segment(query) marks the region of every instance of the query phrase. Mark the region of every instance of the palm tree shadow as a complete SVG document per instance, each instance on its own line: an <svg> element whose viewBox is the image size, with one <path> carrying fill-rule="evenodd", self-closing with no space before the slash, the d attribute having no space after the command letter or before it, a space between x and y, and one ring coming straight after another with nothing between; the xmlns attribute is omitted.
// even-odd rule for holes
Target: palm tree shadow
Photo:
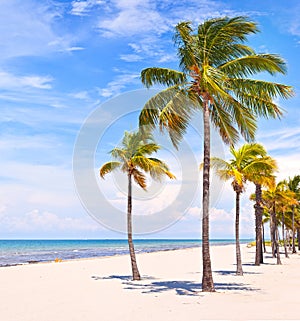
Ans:
<svg viewBox="0 0 300 321"><path fill-rule="evenodd" d="M130 282L122 283L126 286L125 289L130 290L142 290L142 293L150 294L151 293L163 293L169 291L175 291L177 295L192 296L198 296L202 288L202 284L200 283L189 281L156 281L151 283L145 284L141 284ZM246 284L240 283L215 283L215 287L216 291L257 291L258 289L251 287Z"/></svg>
<svg viewBox="0 0 300 321"><path fill-rule="evenodd" d="M91 278L97 281L98 280L110 280L114 279L119 280L130 282L134 282L132 280L132 275L112 275L104 277L96 276L91 276ZM144 276L143 275L142 280L153 280L156 278L149 276Z"/></svg>
<svg viewBox="0 0 300 321"><path fill-rule="evenodd" d="M214 273L221 275L236 275L236 271L229 271L225 270L222 270L218 271L214 271ZM250 272L246 271L248 272L243 271L243 274L262 274L259 272Z"/></svg>

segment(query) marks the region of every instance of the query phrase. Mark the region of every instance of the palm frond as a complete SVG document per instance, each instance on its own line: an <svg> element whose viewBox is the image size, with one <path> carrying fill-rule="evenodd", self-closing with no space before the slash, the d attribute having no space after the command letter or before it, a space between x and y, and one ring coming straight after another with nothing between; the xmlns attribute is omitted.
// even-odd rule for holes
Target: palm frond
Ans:
<svg viewBox="0 0 300 321"><path fill-rule="evenodd" d="M148 88L154 85L154 84L158 84L166 86L174 86L183 85L186 81L186 77L185 73L170 69L166 68L158 68L154 67L150 68L147 68L141 71L141 80L144 85Z"/></svg>
<svg viewBox="0 0 300 321"><path fill-rule="evenodd" d="M176 178L175 175L170 172L168 167L166 163L156 158L149 158L150 162L151 160L151 165L150 170L149 172L151 177L156 180L161 181L164 176L168 176L170 179L174 179Z"/></svg>
<svg viewBox="0 0 300 321"><path fill-rule="evenodd" d="M117 148L115 148L109 152L114 159L118 159L121 162L126 161L127 157L127 155L126 150L116 147Z"/></svg>
<svg viewBox="0 0 300 321"><path fill-rule="evenodd" d="M136 152L135 155L138 156L150 155L157 152L157 151L161 149L161 147L155 143L152 143L148 144L144 144L139 147Z"/></svg>
<svg viewBox="0 0 300 321"><path fill-rule="evenodd" d="M237 130L232 126L232 116L223 109L219 104L215 102L215 103L211 105L210 110L210 117L213 124L216 130L219 132L220 136L225 144L235 145L238 142L239 138L239 134Z"/></svg>
<svg viewBox="0 0 300 321"><path fill-rule="evenodd" d="M262 72L266 72L272 75L279 73L286 74L286 64L284 60L280 56L273 54L256 54L254 55L244 56L228 61L219 67L223 72L233 77L246 77L258 73Z"/></svg>
<svg viewBox="0 0 300 321"><path fill-rule="evenodd" d="M104 176L109 173L116 169L117 168L119 168L121 164L120 162L116 162L112 161L113 162L108 162L103 165L100 169L99 171L100 177L104 179Z"/></svg>
<svg viewBox="0 0 300 321"><path fill-rule="evenodd" d="M132 175L134 179L134 180L142 189L146 190L147 185L146 182L146 178L144 174L140 171L138 169L134 168L132 171Z"/></svg>

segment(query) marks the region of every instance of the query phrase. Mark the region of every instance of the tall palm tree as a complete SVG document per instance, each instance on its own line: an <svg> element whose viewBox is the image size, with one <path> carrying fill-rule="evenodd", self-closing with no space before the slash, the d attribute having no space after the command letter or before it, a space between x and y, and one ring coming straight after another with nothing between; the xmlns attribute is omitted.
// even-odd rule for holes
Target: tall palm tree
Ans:
<svg viewBox="0 0 300 321"><path fill-rule="evenodd" d="M286 63L277 55L255 53L253 49L244 44L248 35L258 33L257 25L246 17L237 17L231 18L225 17L205 21L193 30L191 22L181 22L175 28L175 41L178 51L180 70L153 67L142 70L141 79L147 88L157 84L168 87L154 96L146 103L139 117L141 126L148 125L152 128L158 125L162 130L166 129L173 144L177 147L185 132L191 119L196 111L201 111L203 115L204 146L203 155L202 234L202 252L203 262L202 291L215 291L212 275L209 242L210 150L210 122L214 125L219 132L224 142L234 144L238 141L239 131L246 140L253 140L256 127L256 117L260 116L277 118L283 113L273 100L278 96L288 99L292 94L292 88L286 85L253 79L248 76L262 72L266 72L272 75L286 72Z"/></svg>
<svg viewBox="0 0 300 321"><path fill-rule="evenodd" d="M107 174L116 169L121 169L121 171L127 174L128 182L127 214L127 224L128 242L131 261L132 272L133 280L140 280L140 274L137 265L133 241L132 234L132 178L142 189L146 190L146 178L145 173L149 173L153 179L160 180L165 175L172 179L176 178L169 170L167 165L162 161L156 158L147 157L160 149L160 146L155 143L151 134L147 133L147 137L139 131L137 132L125 132L121 147L117 147L110 151L111 156L116 161L111 161L104 164L100 169L100 177L103 178Z"/></svg>
<svg viewBox="0 0 300 321"><path fill-rule="evenodd" d="M276 183L274 179L273 184L268 187L268 189L263 191L262 196L264 204L270 212L270 225L271 229L270 233L272 246L272 255L277 258L277 264L281 264L279 247L278 236L278 223L277 212L281 205L287 203L291 201L290 197L290 193L285 190L285 186L283 182Z"/></svg>
<svg viewBox="0 0 300 321"><path fill-rule="evenodd" d="M236 243L237 275L243 275L240 246L239 235L240 200L240 195L244 190L246 181L250 178L254 180L265 172L271 171L274 161L269 157L265 156L266 152L263 146L257 143L253 143L251 144L245 144L237 150L232 147L230 148L230 152L233 158L229 161L227 161L217 158L211 158L211 165L217 169L217 174L224 180L232 180L232 187L236 194L236 208L235 229Z"/></svg>
<svg viewBox="0 0 300 321"><path fill-rule="evenodd" d="M262 194L262 186L268 187L273 182L274 178L273 174L277 169L277 165L275 160L268 155L264 147L261 144L259 152L255 157L256 161L259 166L256 166L257 171L248 172L247 179L255 184L255 203L254 207L255 211L255 224L256 246L255 265L260 265L263 261L263 255L262 232L262 219L263 215Z"/></svg>
<svg viewBox="0 0 300 321"><path fill-rule="evenodd" d="M297 175L292 178L289 177L288 181L285 182L286 185L289 191L293 192L294 194L295 203L292 206L292 253L296 253L295 240L295 214L296 206L299 205L300 195L300 175Z"/></svg>

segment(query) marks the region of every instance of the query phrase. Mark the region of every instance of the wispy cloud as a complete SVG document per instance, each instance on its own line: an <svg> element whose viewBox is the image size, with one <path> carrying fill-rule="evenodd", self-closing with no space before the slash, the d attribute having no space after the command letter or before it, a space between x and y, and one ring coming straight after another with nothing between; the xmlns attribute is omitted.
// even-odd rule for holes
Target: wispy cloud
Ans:
<svg viewBox="0 0 300 321"><path fill-rule="evenodd" d="M50 76L26 75L28 76L18 76L4 71L0 71L0 89L16 89L29 87L41 89L49 89L52 87L51 83L52 83L54 79Z"/></svg>
<svg viewBox="0 0 300 321"><path fill-rule="evenodd" d="M135 62L143 60L143 57L139 55L135 54L122 54L121 56L120 54L120 59L127 62Z"/></svg>
<svg viewBox="0 0 300 321"><path fill-rule="evenodd" d="M122 89L126 88L126 86L139 83L139 74L135 73L131 74L123 74L116 76L116 78L112 81L107 84L107 87L103 88L98 88L98 93L99 91L100 96L107 98L120 93Z"/></svg>
<svg viewBox="0 0 300 321"><path fill-rule="evenodd" d="M14 57L29 56L35 56L63 50L74 47L72 44L73 40L67 33L59 32L53 28L55 21L61 20L61 11L60 7L51 5L51 2L27 0L28 1L14 0L0 2L0 25L1 43L0 60Z"/></svg>
<svg viewBox="0 0 300 321"><path fill-rule="evenodd" d="M76 218L68 216L60 216L55 213L48 211L42 211L38 209L36 209L24 214L21 218L12 216L10 219L6 221L5 227L11 231L9 232L29 232L31 233L43 231L44 232L56 232L61 231L66 232L70 231L74 232L83 231L95 231L100 229L99 225L88 220L83 218Z"/></svg>
<svg viewBox="0 0 300 321"><path fill-rule="evenodd" d="M106 2L105 1L99 0L86 0L80 1L82 0L75 0L77 1L72 1L72 7L70 11L71 14L74 15L79 16L83 16L88 15L88 14L95 6L102 5Z"/></svg>

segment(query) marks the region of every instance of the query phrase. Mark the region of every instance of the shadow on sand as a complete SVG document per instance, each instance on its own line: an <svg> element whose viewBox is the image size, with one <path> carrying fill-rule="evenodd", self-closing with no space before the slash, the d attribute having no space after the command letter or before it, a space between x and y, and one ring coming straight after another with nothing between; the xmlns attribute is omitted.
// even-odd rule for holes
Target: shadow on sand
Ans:
<svg viewBox="0 0 300 321"><path fill-rule="evenodd" d="M236 275L236 271L235 270L233 271L224 270L220 270L218 271L214 271L214 273L221 275L234 275L232 276ZM262 274L259 272L253 272L243 271L243 274Z"/></svg>
<svg viewBox="0 0 300 321"><path fill-rule="evenodd" d="M201 292L202 284L197 282L189 281L164 281L142 282L147 281L154 280L154 278L149 276L143 277L141 281L132 281L130 275L122 276L112 275L107 277L103 277L91 276L95 280L102 280L117 279L121 280L123 285L124 285L124 289L131 290L138 290L145 294L156 293L163 293L169 291L175 291L177 295L192 296L198 296ZM251 287L246 284L242 283L227 283L215 283L215 287L216 291L256 291L260 289Z"/></svg>

